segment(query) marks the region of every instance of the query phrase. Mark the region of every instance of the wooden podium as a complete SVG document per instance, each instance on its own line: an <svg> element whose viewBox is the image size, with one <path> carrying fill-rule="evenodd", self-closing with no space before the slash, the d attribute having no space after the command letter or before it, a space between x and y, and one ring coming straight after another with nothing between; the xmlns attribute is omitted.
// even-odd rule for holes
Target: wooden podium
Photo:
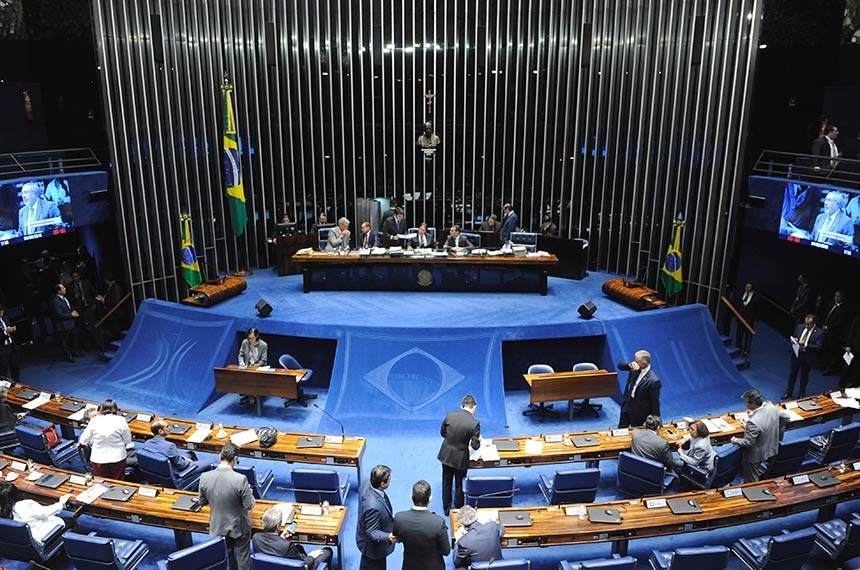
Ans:
<svg viewBox="0 0 860 570"><path fill-rule="evenodd" d="M615 396L617 391L617 373L601 369L600 370L570 371L539 374L523 374L524 378L529 385L531 394L530 403L535 404L567 400L571 402L576 399L584 399ZM567 415L572 422L572 404Z"/></svg>

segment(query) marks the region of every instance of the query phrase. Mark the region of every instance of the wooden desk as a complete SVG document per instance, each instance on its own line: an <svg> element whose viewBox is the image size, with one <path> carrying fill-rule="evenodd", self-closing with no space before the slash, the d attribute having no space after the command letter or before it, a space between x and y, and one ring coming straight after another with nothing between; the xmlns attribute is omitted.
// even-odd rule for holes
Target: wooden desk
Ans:
<svg viewBox="0 0 860 570"><path fill-rule="evenodd" d="M271 239L270 243L272 243L275 262L279 276L294 274L299 272L292 262L292 256L301 249L307 247L318 247L319 241L319 237L311 234L296 234L285 236L276 236Z"/></svg>
<svg viewBox="0 0 860 570"><path fill-rule="evenodd" d="M257 416L262 416L262 396L266 396L290 399L297 399L299 391L297 383L307 374L307 370L295 370L276 368L270 371L264 371L252 368L241 369L236 365L230 365L225 368L218 367L214 368L215 387L216 392L254 395L256 399Z"/></svg>
<svg viewBox="0 0 860 570"><path fill-rule="evenodd" d="M491 468L543 464L553 464L573 462L585 462L596 465L599 460L617 458L621 451L629 451L632 443L630 435L612 435L612 429L593 431L569 432L562 434L564 440L570 436L587 435L596 435L600 443L596 446L579 448L562 442L552 443L544 441L545 436L528 436L510 437L498 436L497 439L513 439L519 443L519 451L499 451L499 461L470 461L470 468ZM832 401L827 393L806 398L816 401L822 409L807 412L797 408L793 409L802 419L790 422L786 428L791 430L842 418L845 423L849 422L855 410L839 406ZM730 414L717 415L709 418L721 418L731 426L731 431L711 433L710 437L713 445L727 444L732 436L740 436L743 432L743 425ZM678 428L676 424L668 423L661 428L661 434L674 445L688 432L686 428ZM539 455L525 453L525 443L527 439L543 440L543 449Z"/></svg>
<svg viewBox="0 0 860 570"><path fill-rule="evenodd" d="M239 450L240 455L253 458L320 465L349 466L356 467L359 485L361 481L361 459L365 450L366 437L346 436L342 443L325 443L321 448L298 448L297 444L300 438L321 434L313 434L279 431L277 442L271 447L263 449L255 442L241 446ZM202 442L197 444L186 441L194 431L197 420L181 419L158 416L168 422L190 425L192 427L183 435L168 435L167 439L182 448L217 454L233 433L249 429L248 427L222 426L227 435L225 438L218 438L216 429ZM29 412L35 417L60 425L63 429L63 436L69 439L76 439L74 430L83 428L82 422L69 419L70 413L59 409L62 405L70 401L93 403L77 398L63 397L59 400L52 400ZM145 422L138 417L129 423L133 438L138 441L144 441L152 437L150 422L156 418L154 412L139 412L153 417ZM16 383L9 391L6 402L18 410L27 402L16 395L24 389L31 389L39 393L40 389Z"/></svg>
<svg viewBox="0 0 860 570"><path fill-rule="evenodd" d="M819 508L819 521L833 519L837 503L857 498L860 494L860 472L852 471L850 465L844 474L833 468L834 475L843 482L835 486L820 488L811 482L793 486L790 481L780 478L731 487L768 487L777 498L774 502L750 502L744 497L725 498L720 490L712 489L660 497L670 499L696 499L704 512L691 515L673 515L668 507L647 509L644 500L638 499L587 504L587 506L620 509L622 517L622 524L589 523L587 516L582 520L577 516L566 516L564 508L555 506L523 507L496 510L528 511L534 524L529 527L507 527L502 543L503 548L569 545L612 541L612 553L626 554L628 539L670 535L712 529L758 521ZM459 524L455 511L451 511L450 529L454 538ZM808 474L828 469L824 468L807 472Z"/></svg>
<svg viewBox="0 0 860 570"><path fill-rule="evenodd" d="M102 518L170 529L174 530L178 549L191 545L190 532L209 533L209 505L205 505L198 513L173 509L171 505L183 495L197 496L197 492L192 492L120 481L104 480L106 484L156 489L158 493L155 497L144 497L138 491L126 502L97 499L92 504L74 503L75 497L88 487L68 482L55 489L40 486L26 480L27 472L12 468L11 463L21 459L1 454L0 458L11 465L2 471L3 477L9 472L16 472L20 476L12 483L25 495L42 503L54 502L67 493L73 494L69 510L82 507L84 514ZM305 515L300 512L301 504L297 504L296 522L297 542L332 546L336 548L340 567L346 567L342 557L340 533L346 516L347 506L332 506L328 516ZM278 504L274 501L258 500L250 514L253 532L262 531L261 517L266 510ZM82 474L49 466L39 465L37 469L42 473L57 473L71 475Z"/></svg>
<svg viewBox="0 0 860 570"><path fill-rule="evenodd" d="M569 371L539 374L524 374L523 376L530 388L531 403L539 403L602 397L615 397L618 388L617 373L599 369L601 370ZM569 421L573 420L572 406L569 406Z"/></svg>

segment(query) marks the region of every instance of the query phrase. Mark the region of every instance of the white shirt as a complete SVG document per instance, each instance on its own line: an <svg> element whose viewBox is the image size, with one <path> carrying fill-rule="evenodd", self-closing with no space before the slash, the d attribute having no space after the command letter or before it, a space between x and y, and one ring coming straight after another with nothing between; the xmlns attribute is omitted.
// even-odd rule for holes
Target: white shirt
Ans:
<svg viewBox="0 0 860 570"><path fill-rule="evenodd" d="M131 445L132 440L130 430L126 421L122 416L111 414L94 416L80 437L80 443L92 447L90 462L98 464L106 464L117 463L127 457L127 445Z"/></svg>
<svg viewBox="0 0 860 570"><path fill-rule="evenodd" d="M632 390L631 397L635 398L637 389L640 382L644 377L650 369L650 364L644 368L640 369L640 373L636 380L636 381Z"/></svg>
<svg viewBox="0 0 860 570"><path fill-rule="evenodd" d="M60 502L44 506L33 500L27 499L17 501L13 507L13 520L28 524L32 536L39 544L43 544L44 540L57 526L64 527L64 521L57 515L64 509Z"/></svg>

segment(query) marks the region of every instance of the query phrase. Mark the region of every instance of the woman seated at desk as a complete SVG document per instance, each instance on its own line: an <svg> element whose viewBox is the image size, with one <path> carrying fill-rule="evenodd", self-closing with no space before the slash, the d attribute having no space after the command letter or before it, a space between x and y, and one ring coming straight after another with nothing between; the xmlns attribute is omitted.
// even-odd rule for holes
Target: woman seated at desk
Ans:
<svg viewBox="0 0 860 570"><path fill-rule="evenodd" d="M248 330L246 339L242 341L238 355L238 364L240 369L255 368L267 366L267 346L266 342L259 338L259 333L257 327L253 327ZM254 405L256 402L256 396L241 395L240 402L241 405Z"/></svg>
<svg viewBox="0 0 860 570"><path fill-rule="evenodd" d="M679 457L683 462L700 468L709 472L713 469L715 453L712 448L710 440L708 428L700 419L691 423L689 427L690 435L685 437L678 450ZM685 452L683 445L689 441L689 450Z"/></svg>
<svg viewBox="0 0 860 570"><path fill-rule="evenodd" d="M54 532L57 527L68 528L72 522L71 513L65 513L70 518L68 522L59 516L64 511L67 501L71 499L71 494L64 495L55 503L48 505L43 505L31 499L21 499L19 490L12 482L0 481L0 517L28 524L32 536L40 545L44 543L45 539Z"/></svg>

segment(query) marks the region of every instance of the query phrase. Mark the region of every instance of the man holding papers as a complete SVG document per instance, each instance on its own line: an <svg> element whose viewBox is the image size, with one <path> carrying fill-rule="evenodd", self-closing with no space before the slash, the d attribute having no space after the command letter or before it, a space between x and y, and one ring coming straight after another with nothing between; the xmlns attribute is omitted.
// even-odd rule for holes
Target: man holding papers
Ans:
<svg viewBox="0 0 860 570"><path fill-rule="evenodd" d="M404 211L400 208L396 208L394 216L388 217L384 222L382 226L382 231L385 237L385 246L395 246L400 244L400 238L397 236L405 234L407 228L404 219Z"/></svg>
<svg viewBox="0 0 860 570"><path fill-rule="evenodd" d="M792 348L790 373L786 390L781 396L782 400L791 399L799 371L800 378L799 398L805 397L812 363L811 359L815 357L823 346L823 332L815 323L815 316L809 313L805 318L804 323L797 325L794 334L790 339Z"/></svg>

